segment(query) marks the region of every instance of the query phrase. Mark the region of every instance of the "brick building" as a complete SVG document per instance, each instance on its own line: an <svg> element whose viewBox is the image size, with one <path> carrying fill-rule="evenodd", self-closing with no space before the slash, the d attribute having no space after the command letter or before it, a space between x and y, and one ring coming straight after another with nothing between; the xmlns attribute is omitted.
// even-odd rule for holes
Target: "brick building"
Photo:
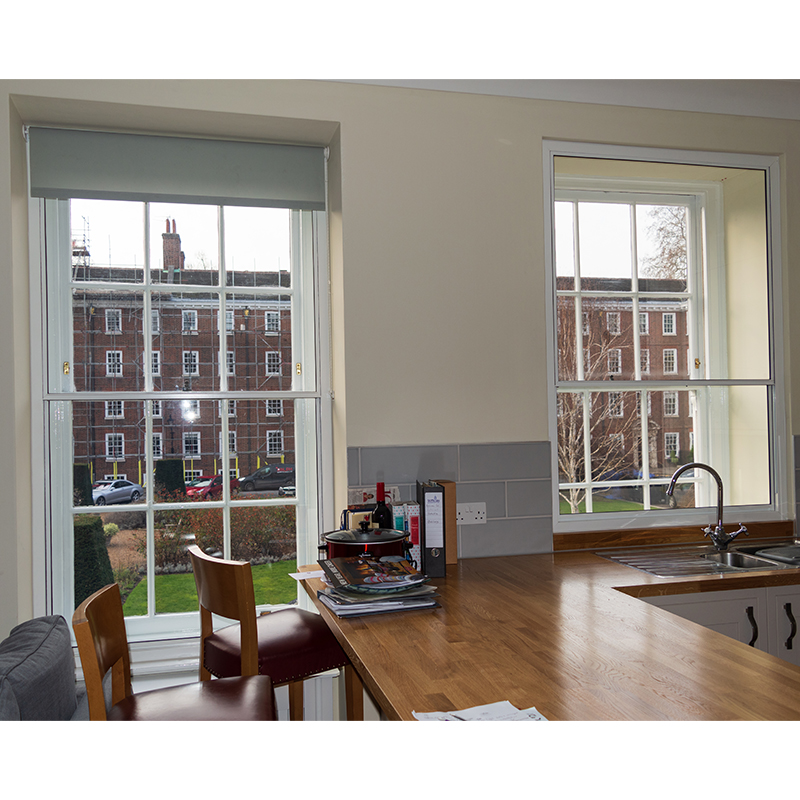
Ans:
<svg viewBox="0 0 800 800"><path fill-rule="evenodd" d="M152 392L192 391L192 399L152 399L150 404L153 457L183 459L185 479L224 472L222 437L227 427L231 477L245 476L267 463L294 462L294 408L292 400L240 398L228 399L227 420L222 419L223 404L217 399L194 399L194 393L220 391L223 372L230 392L291 390L292 378L291 303L279 288L289 286L289 272L253 272L237 275L236 285L225 293L225 314L221 332L219 295L203 291L204 286L216 285L218 270L187 269L176 222L168 220L163 238L163 264L151 266L151 283L166 285L153 292L149 310L145 308L144 293L136 287L143 282L143 269L92 267L87 243L73 244L73 281L87 285L73 290L73 377L77 391L106 392L147 391L146 378L152 378ZM74 462L89 463L93 479L124 477L139 483L145 480L145 444L147 429L145 402L111 399L93 402L76 400L73 405ZM240 282L262 289L275 286L275 294L251 293ZM150 337L150 356L146 356L145 337ZM102 284L113 284L113 291L105 291Z"/></svg>
<svg viewBox="0 0 800 800"><path fill-rule="evenodd" d="M685 292L685 282L671 279L639 280L638 317L635 321L630 279L591 278L582 280L581 376L578 369L574 297L568 294L574 279L558 277L557 281L558 297L559 381L641 381L639 389L591 391L589 425L593 466L592 472L594 480L641 477L643 465L641 407L643 399L647 407L648 468L651 477L669 477L677 464L692 460L694 441L692 393L686 390L659 388L642 394L648 381L689 380L690 364L687 300L677 295ZM577 432L571 444L570 415L582 418L573 427L583 427L583 414L578 395L559 394L559 450L575 447L577 461L583 458L583 444Z"/></svg>

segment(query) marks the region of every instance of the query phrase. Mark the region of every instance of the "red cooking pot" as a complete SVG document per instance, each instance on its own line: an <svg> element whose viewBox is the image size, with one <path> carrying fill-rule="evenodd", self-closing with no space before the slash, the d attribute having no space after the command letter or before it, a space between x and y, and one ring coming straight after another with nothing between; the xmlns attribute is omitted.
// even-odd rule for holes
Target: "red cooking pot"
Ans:
<svg viewBox="0 0 800 800"><path fill-rule="evenodd" d="M408 533L389 529L368 529L364 530L340 530L324 534L324 544L320 545L320 550L328 558L347 557L368 554L377 558L392 555L407 557L410 546L408 542Z"/></svg>

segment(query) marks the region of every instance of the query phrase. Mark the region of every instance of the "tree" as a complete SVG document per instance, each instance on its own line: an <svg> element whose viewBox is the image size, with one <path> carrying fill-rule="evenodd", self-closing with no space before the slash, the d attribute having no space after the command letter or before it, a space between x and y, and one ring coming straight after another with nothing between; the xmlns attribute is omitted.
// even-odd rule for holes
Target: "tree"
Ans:
<svg viewBox="0 0 800 800"><path fill-rule="evenodd" d="M642 259L642 277L686 280L688 273L687 240L687 212L684 206L655 206L648 213L650 221L647 227L647 235L652 238L655 245L655 255Z"/></svg>

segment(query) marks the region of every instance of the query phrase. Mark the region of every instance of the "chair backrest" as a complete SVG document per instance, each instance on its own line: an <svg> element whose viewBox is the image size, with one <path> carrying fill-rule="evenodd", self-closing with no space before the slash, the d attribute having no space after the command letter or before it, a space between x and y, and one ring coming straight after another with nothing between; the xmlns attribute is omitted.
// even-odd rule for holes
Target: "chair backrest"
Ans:
<svg viewBox="0 0 800 800"><path fill-rule="evenodd" d="M103 680L111 669L111 706L132 694L129 652L120 592L118 584L109 584L83 601L73 614L72 623L77 643L85 681L91 720L106 720L106 713Z"/></svg>
<svg viewBox="0 0 800 800"><path fill-rule="evenodd" d="M205 640L213 631L212 614L239 622L242 675L258 675L258 651L254 589L250 563L222 559L209 556L202 552L198 546L192 544L188 549L192 564L199 602L201 622L201 654Z"/></svg>

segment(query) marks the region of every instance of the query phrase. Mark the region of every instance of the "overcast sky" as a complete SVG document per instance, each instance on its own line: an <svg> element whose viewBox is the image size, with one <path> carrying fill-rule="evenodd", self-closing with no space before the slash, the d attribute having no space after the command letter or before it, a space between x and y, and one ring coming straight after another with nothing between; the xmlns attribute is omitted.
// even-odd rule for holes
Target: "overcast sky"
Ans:
<svg viewBox="0 0 800 800"><path fill-rule="evenodd" d="M87 200L73 199L71 203L71 227L73 238L80 239L86 229L92 265L144 267L144 203L134 202ZM290 211L283 209L226 207L224 211L225 223L225 252L226 268L261 271L272 271L289 268L290 248ZM150 208L150 229L151 267L161 269L163 260L162 235L166 230L166 220L175 221L188 268L202 268L209 265L218 266L218 243L217 206L151 203Z"/></svg>

